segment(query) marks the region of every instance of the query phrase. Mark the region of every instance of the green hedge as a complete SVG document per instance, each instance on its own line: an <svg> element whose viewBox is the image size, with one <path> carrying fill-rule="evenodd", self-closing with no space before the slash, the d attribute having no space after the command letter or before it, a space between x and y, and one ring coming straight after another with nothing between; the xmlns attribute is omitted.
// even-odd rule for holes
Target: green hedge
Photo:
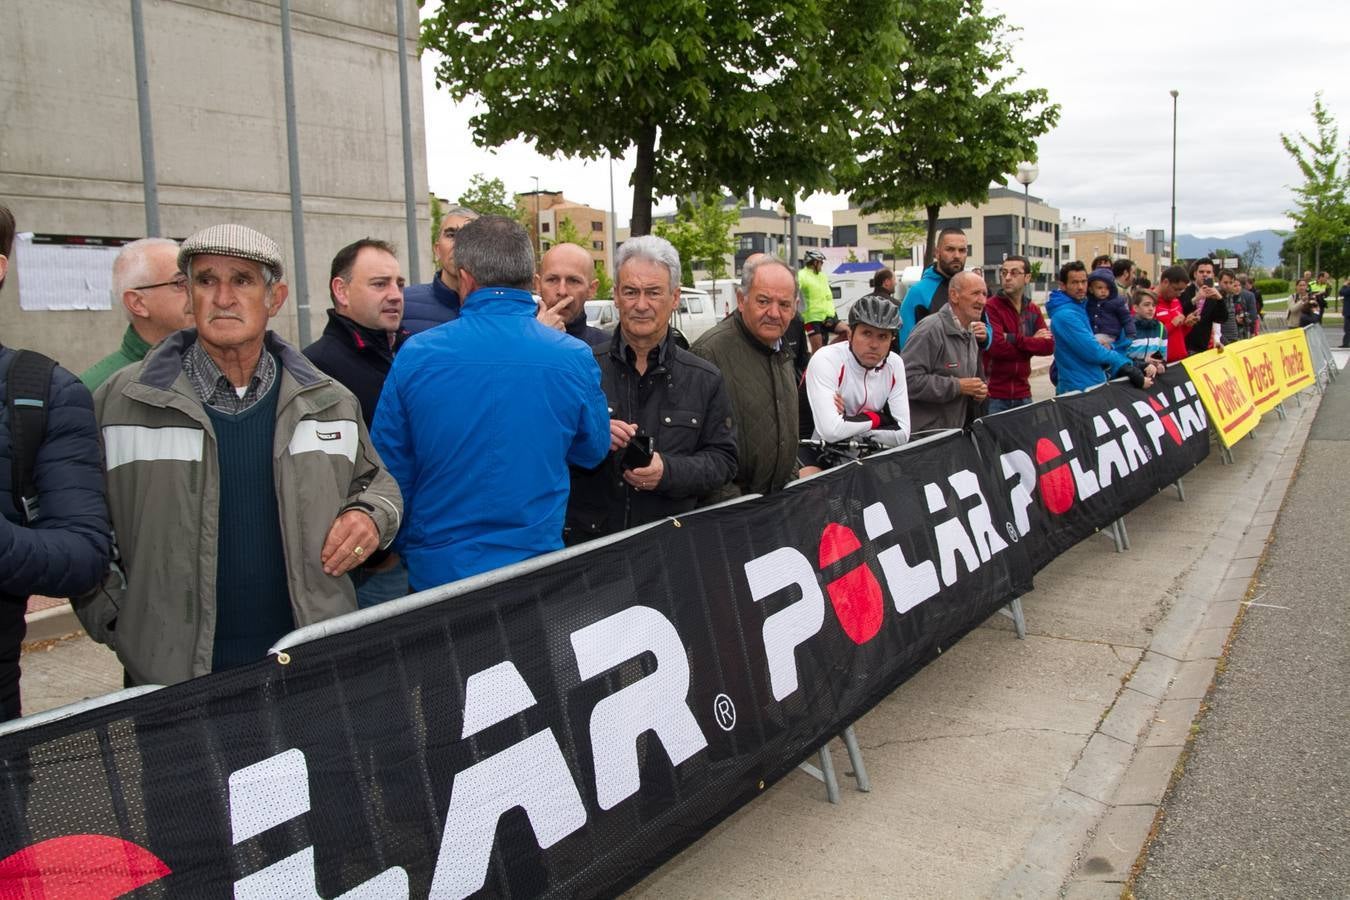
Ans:
<svg viewBox="0 0 1350 900"><path fill-rule="evenodd" d="M1267 279L1259 279L1254 282L1256 289L1260 291L1263 296L1287 294L1290 292L1290 282L1286 279L1280 279L1271 278Z"/></svg>

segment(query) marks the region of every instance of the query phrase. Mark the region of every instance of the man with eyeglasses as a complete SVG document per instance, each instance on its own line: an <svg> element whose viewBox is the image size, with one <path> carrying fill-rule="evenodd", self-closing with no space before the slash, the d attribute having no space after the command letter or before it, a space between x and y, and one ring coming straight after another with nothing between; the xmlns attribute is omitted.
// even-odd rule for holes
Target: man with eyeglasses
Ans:
<svg viewBox="0 0 1350 900"><path fill-rule="evenodd" d="M461 299L458 277L458 268L455 264L454 249L456 235L463 226L478 217L478 213L466 207L455 206L443 213L433 251L439 268L430 283L407 286L404 292L404 315L401 327L411 334L416 334L460 317Z"/></svg>
<svg viewBox="0 0 1350 900"><path fill-rule="evenodd" d="M129 321L119 348L83 372L80 378L92 392L119 369L142 360L151 348L173 332L194 326L186 290L186 278L177 270L178 243L164 238L145 238L125 245L114 260L111 291L114 302L122 302Z"/></svg>
<svg viewBox="0 0 1350 900"><path fill-rule="evenodd" d="M1054 340L1039 308L1025 293L1030 275L1028 262L1024 256L1007 256L998 271L1001 291L989 297L985 307L985 314L993 334L992 341L984 354L984 365L988 380L988 412L992 414L1031 403L1031 394L1029 382L1032 356L1053 354Z"/></svg>

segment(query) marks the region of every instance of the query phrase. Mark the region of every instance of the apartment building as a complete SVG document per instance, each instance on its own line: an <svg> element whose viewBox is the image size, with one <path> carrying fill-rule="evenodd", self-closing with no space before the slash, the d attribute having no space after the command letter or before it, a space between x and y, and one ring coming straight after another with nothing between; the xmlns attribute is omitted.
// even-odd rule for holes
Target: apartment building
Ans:
<svg viewBox="0 0 1350 900"><path fill-rule="evenodd" d="M566 199L563 192L542 190L515 194L514 199L517 207L523 214L537 253L541 254L558 241L558 235L564 221L570 220L572 226L580 236L582 243L598 263L602 263L606 271L612 271L612 250L609 239L610 212Z"/></svg>

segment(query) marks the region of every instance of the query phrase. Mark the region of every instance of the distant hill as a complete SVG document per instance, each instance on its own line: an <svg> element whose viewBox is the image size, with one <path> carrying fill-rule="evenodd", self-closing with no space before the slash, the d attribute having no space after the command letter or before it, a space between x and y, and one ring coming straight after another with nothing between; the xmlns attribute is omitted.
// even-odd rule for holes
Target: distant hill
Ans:
<svg viewBox="0 0 1350 900"><path fill-rule="evenodd" d="M1257 241L1261 244L1262 252L1258 265L1268 268L1279 263L1279 252L1285 238L1278 235L1272 230L1261 230L1230 237L1199 237L1187 234L1179 235L1177 252L1181 259L1191 259L1208 254L1212 249L1225 248L1240 253L1245 252L1250 241Z"/></svg>

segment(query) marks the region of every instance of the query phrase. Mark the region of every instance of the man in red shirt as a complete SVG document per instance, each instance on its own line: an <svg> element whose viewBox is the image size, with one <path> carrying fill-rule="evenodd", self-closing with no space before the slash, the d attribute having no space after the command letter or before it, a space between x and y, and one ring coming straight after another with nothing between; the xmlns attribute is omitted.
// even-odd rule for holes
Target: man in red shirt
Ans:
<svg viewBox="0 0 1350 900"><path fill-rule="evenodd" d="M1164 270L1159 277L1156 319L1162 323L1167 333L1167 363L1174 362L1187 357L1186 337L1193 326L1199 321L1201 311L1197 310L1188 315L1183 311L1180 295L1189 283L1190 279L1186 269L1180 266L1171 266Z"/></svg>
<svg viewBox="0 0 1350 900"><path fill-rule="evenodd" d="M1031 403L1029 382L1031 357L1039 355L1051 355L1054 350L1054 341L1038 306L1024 295L1030 275L1029 264L1024 256L1007 256L999 270L1001 288L998 293L989 297L984 311L992 332L992 340L984 355L984 366L988 379L988 412L991 414Z"/></svg>

